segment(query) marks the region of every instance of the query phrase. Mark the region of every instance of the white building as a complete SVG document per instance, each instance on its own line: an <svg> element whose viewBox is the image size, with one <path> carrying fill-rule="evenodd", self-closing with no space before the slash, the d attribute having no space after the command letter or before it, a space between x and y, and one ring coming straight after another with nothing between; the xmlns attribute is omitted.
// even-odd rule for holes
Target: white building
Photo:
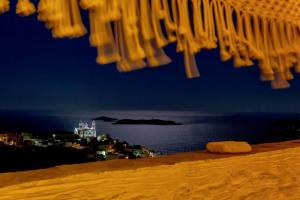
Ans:
<svg viewBox="0 0 300 200"><path fill-rule="evenodd" d="M96 137L96 122L94 121L92 121L92 124L90 128L88 125L88 123L80 121L79 123L79 127L77 128L75 128L74 133L75 134L79 135L80 138L84 138L84 139L92 137Z"/></svg>

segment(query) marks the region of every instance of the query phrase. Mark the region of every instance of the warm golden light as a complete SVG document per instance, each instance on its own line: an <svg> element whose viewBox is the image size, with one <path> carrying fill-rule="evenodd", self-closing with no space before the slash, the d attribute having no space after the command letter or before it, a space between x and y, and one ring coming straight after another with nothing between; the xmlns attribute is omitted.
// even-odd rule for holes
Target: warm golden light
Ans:
<svg viewBox="0 0 300 200"><path fill-rule="evenodd" d="M166 64L171 61L162 49L170 43L177 42L176 50L183 53L186 73L189 78L197 77L199 74L194 55L204 49L216 48L219 44L221 61L227 61L233 59L235 67L252 66L255 60L258 61L262 80L272 81L272 88L284 88L289 87L288 80L294 79L290 69L295 68L298 73L300 69L300 47L299 12L300 2L294 1L255 1L241 0L237 1L223 0L108 0L79 0L80 7L88 11L90 20L90 44L98 49L97 63L101 64L116 63L119 71L129 71L149 66L153 67ZM38 19L45 22L47 27L52 30L53 37L58 38L68 37L72 38L79 37L85 34L86 30L82 22L79 8L78 0L40 0L38 7ZM19 0L17 4L17 15L26 16L35 12L34 5L28 0ZM9 10L9 0L1 0L0 5L0 14Z"/></svg>

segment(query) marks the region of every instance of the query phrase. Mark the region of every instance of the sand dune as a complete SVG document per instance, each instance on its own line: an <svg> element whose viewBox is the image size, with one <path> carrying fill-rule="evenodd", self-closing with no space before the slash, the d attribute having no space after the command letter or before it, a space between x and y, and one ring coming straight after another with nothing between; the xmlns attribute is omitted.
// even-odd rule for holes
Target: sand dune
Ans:
<svg viewBox="0 0 300 200"><path fill-rule="evenodd" d="M30 199L35 200L58 199L125 199L139 200L150 199L156 200L161 199L241 199L273 199L279 200L282 199L300 199L300 147L285 149L243 156L239 156L217 159L212 159L179 163L172 165L166 165L143 168L132 170L113 171L86 173L79 174L45 180L40 180L8 186L0 188L0 200L9 199Z"/></svg>

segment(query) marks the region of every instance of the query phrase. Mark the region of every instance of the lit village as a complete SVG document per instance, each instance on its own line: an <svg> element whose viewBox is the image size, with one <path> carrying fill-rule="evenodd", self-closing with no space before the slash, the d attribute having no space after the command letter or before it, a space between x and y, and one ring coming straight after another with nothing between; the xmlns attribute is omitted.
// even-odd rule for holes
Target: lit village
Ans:
<svg viewBox="0 0 300 200"><path fill-rule="evenodd" d="M103 134L97 135L96 124L94 120L90 128L86 122L80 122L78 128L75 128L74 133L65 131L58 131L46 134L36 134L25 132L8 132L0 133L0 153L6 150L10 153L3 153L4 156L9 154L9 156L5 161L9 162L13 165L16 165L15 161L11 162L11 158L15 156L24 160L20 162L21 166L29 160L21 157L34 157L32 163L40 162L42 159L46 162L45 166L56 164L73 163L100 160L123 159L132 159L158 156L155 152L139 145L130 145L125 141L121 141L112 138L107 134ZM29 168L35 168L35 166L29 166Z"/></svg>

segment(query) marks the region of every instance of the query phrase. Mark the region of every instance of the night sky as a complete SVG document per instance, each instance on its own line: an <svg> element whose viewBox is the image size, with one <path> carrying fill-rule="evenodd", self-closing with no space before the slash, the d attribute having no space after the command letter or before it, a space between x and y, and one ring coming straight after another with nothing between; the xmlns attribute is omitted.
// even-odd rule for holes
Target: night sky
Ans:
<svg viewBox="0 0 300 200"><path fill-rule="evenodd" d="M149 68L129 73L120 73L116 70L115 65L96 65L96 49L89 46L88 36L76 39L53 39L50 31L45 28L43 23L38 21L35 15L24 18L17 16L12 9L10 12L0 16L0 63L1 67L0 80L0 110L30 110L69 111L74 109L83 111L102 110L196 110L208 112L300 112L300 76L296 75L295 80L291 82L292 88L285 90L272 90L269 83L260 81L257 67L234 69L231 61L224 63L219 60L218 50L204 51L197 55L197 61L201 74L200 78L190 80L186 78L183 63L183 55L175 53L175 46L171 45L166 48L166 53L174 60L171 64L153 69Z"/></svg>

